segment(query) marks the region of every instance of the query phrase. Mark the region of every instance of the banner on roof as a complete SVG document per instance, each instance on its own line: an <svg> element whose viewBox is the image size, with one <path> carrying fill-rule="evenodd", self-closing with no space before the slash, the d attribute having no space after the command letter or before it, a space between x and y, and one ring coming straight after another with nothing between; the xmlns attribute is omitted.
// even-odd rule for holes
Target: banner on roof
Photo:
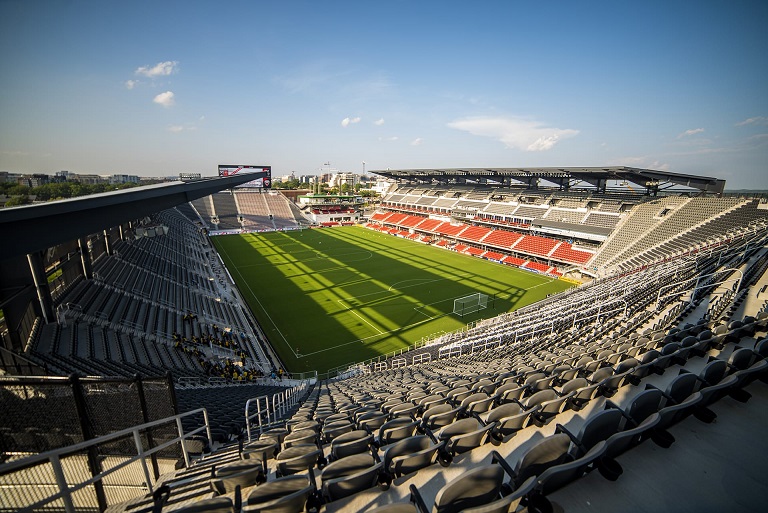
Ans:
<svg viewBox="0 0 768 513"><path fill-rule="evenodd" d="M238 186L240 188L271 188L271 166L239 165L218 165L218 176L222 177L246 174L254 174L253 180Z"/></svg>

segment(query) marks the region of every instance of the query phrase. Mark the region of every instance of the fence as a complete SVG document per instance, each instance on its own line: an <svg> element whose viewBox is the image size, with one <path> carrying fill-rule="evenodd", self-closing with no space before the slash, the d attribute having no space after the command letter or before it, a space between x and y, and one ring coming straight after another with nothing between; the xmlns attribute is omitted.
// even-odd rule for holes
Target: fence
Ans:
<svg viewBox="0 0 768 513"><path fill-rule="evenodd" d="M69 513L77 511L104 511L109 507L153 492L160 474L175 470L178 459L174 456L181 452L185 466L189 466L190 458L184 441L204 432L211 439L207 411L202 408L196 410L120 430L114 433L0 465L0 511L65 511ZM194 419L202 416L202 425L185 433L181 419Z"/></svg>
<svg viewBox="0 0 768 513"><path fill-rule="evenodd" d="M296 385L271 396L266 395L246 400L245 412L245 416L248 441L252 441L252 425L258 428L259 433L273 425L281 419L288 411L292 407L299 403L307 391L308 387L308 381L303 381Z"/></svg>
<svg viewBox="0 0 768 513"><path fill-rule="evenodd" d="M0 458L7 461L85 441L129 427L171 416L177 412L173 384L170 374L163 378L110 379L69 377L0 377Z"/></svg>

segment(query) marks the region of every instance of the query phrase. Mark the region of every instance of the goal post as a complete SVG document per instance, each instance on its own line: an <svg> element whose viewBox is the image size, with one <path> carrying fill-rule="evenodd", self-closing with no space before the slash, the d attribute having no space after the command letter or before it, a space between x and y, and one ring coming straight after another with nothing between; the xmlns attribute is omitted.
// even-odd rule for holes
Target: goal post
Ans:
<svg viewBox="0 0 768 513"><path fill-rule="evenodd" d="M475 293L470 295L455 299L454 304L453 313L463 317L465 315L487 308L488 304L488 295L480 293Z"/></svg>

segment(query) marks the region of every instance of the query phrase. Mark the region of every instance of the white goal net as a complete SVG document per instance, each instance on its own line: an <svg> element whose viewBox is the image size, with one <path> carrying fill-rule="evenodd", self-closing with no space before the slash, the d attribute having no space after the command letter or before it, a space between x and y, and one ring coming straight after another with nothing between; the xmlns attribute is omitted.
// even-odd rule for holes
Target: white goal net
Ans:
<svg viewBox="0 0 768 513"><path fill-rule="evenodd" d="M471 295L455 299L453 313L462 316L487 308L488 299L488 295L480 293L476 293Z"/></svg>

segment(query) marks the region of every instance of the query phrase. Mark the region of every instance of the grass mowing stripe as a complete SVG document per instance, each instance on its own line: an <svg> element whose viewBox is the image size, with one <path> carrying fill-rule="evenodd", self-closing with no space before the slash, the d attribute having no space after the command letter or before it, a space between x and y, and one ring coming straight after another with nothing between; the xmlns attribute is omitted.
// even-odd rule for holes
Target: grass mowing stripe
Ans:
<svg viewBox="0 0 768 513"><path fill-rule="evenodd" d="M474 320L494 316L526 305L569 287L565 282L465 255L358 227L222 236L212 238L237 284L277 352L291 371L325 370L343 364L359 361L406 346L435 333L453 331ZM452 314L453 300L476 292L496 296L495 306L461 318Z"/></svg>

